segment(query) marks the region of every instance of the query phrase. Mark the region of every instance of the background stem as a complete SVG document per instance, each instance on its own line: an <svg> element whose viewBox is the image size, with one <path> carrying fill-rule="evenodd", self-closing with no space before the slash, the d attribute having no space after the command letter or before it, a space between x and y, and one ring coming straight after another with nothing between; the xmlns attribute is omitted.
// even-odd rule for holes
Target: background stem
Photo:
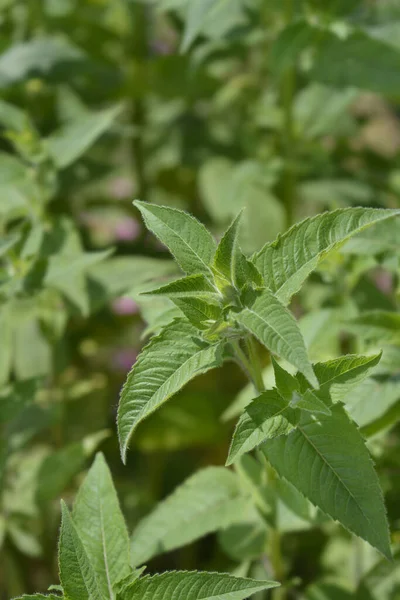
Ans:
<svg viewBox="0 0 400 600"><path fill-rule="evenodd" d="M283 152L285 160L285 170L283 186L283 199L286 211L286 225L288 229L295 222L296 179L294 170L295 142L295 137L293 111L293 102L296 86L296 65L291 65L286 70L283 76L281 94L284 118L283 137ZM290 24L294 17L294 11L293 0L285 0L285 19L286 25Z"/></svg>

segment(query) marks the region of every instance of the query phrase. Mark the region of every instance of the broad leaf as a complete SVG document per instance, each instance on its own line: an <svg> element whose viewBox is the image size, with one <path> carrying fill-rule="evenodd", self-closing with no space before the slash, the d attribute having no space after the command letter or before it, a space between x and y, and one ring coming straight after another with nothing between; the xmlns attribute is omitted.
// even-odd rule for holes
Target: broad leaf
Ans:
<svg viewBox="0 0 400 600"><path fill-rule="evenodd" d="M398 378L394 377L383 381L372 377L364 381L346 397L346 407L351 416L358 425L363 428L376 421L382 417L395 406L400 399L400 382ZM394 425L397 420L396 418L392 424Z"/></svg>
<svg viewBox="0 0 400 600"><path fill-rule="evenodd" d="M35 38L29 41L13 45L0 56L0 87L4 88L8 86L13 85L29 77L45 77L51 75L56 69L59 66L74 68L86 59L82 51L68 43L55 38L45 37L41 38Z"/></svg>
<svg viewBox="0 0 400 600"><path fill-rule="evenodd" d="M95 572L90 562L67 507L63 501L61 501L62 515L62 519L59 544L59 568L60 580L67 600L103 600L103 596L97 580Z"/></svg>
<svg viewBox="0 0 400 600"><path fill-rule="evenodd" d="M98 453L93 464L80 488L75 501L73 511L73 519L89 559L94 569L103 597L113 600L114 596L113 591L115 584L121 579L129 574L130 570L129 537L113 483L110 472L102 454Z"/></svg>
<svg viewBox="0 0 400 600"><path fill-rule="evenodd" d="M327 405L314 394L311 390L307 390L303 396L299 395L295 393L291 403L292 407L314 413L321 413L330 416L331 412Z"/></svg>
<svg viewBox="0 0 400 600"><path fill-rule="evenodd" d="M358 317L353 319L348 325L350 330L358 334L363 338L367 340L373 340L379 343L384 343L400 345L400 314L394 312L382 311L377 310L365 312Z"/></svg>
<svg viewBox="0 0 400 600"><path fill-rule="evenodd" d="M243 600L257 592L279 586L277 582L235 578L229 574L197 572L168 572L160 575L146 576L140 579L130 587L125 589L121 600L183 600L229 600Z"/></svg>
<svg viewBox="0 0 400 600"><path fill-rule="evenodd" d="M363 600L371 598L371 600L396 600L400 586L400 550L394 553L393 562L389 562L383 559L376 564L364 575L359 584L356 595L356 600Z"/></svg>
<svg viewBox="0 0 400 600"><path fill-rule="evenodd" d="M273 242L266 245L254 257L254 261L264 279L266 284L275 294L282 303L287 304L292 296L299 290L302 284L311 272L317 267L319 262L329 251L336 249L351 237L376 223L399 214L400 210L392 210L361 208L348 208L320 214L296 224Z"/></svg>
<svg viewBox="0 0 400 600"><path fill-rule="evenodd" d="M221 364L223 343L208 344L201 339L197 330L190 324L183 320L177 319L168 326L144 348L128 377L121 394L118 415L118 427L122 456L125 461L129 440L134 430L140 422L151 414L164 402L183 387L189 380L202 373Z"/></svg>
<svg viewBox="0 0 400 600"><path fill-rule="evenodd" d="M142 295L166 296L172 299L199 298L208 298L212 301L217 302L222 299L222 297L215 286L202 274L190 275L184 278L172 282L156 289L143 292Z"/></svg>
<svg viewBox="0 0 400 600"><path fill-rule="evenodd" d="M260 340L268 349L299 369L314 387L318 387L318 383L308 358L303 338L294 317L269 290L265 289L251 307L247 307L236 316L237 321Z"/></svg>
<svg viewBox="0 0 400 600"><path fill-rule="evenodd" d="M248 405L238 421L232 440L226 465L231 464L244 454L250 451L267 439L287 434L293 429L294 425L288 421L289 414L292 422L295 422L296 416L294 412L274 388L265 392Z"/></svg>
<svg viewBox="0 0 400 600"><path fill-rule="evenodd" d="M70 123L52 134L46 141L48 151L54 162L59 169L66 168L78 159L103 133L109 129L121 111L121 106L114 106L114 107L95 113L90 113L82 117L75 122Z"/></svg>
<svg viewBox="0 0 400 600"><path fill-rule="evenodd" d="M217 38L221 37L227 33L233 28L243 22L244 12L243 0L191 0L187 5L187 13L184 34L181 46L182 52L186 52L190 47L199 34L207 34L208 37Z"/></svg>
<svg viewBox="0 0 400 600"><path fill-rule="evenodd" d="M132 534L131 554L133 566L146 562L154 556L188 544L210 533L224 528L243 519L243 515L248 507L248 499L241 490L240 482L235 474L222 467L209 467L198 472L189 478L168 497L163 501L146 517L142 520Z"/></svg>
<svg viewBox="0 0 400 600"><path fill-rule="evenodd" d="M193 217L182 211L137 201L133 204L139 209L149 230L153 232L169 249L184 272L190 275L200 273L211 276L210 266L215 255L216 244L208 230L198 221Z"/></svg>
<svg viewBox="0 0 400 600"><path fill-rule="evenodd" d="M313 416L303 415L295 430L288 435L267 441L261 448L268 460L280 475L289 481L315 505L353 532L367 541L387 557L391 557L390 543L385 508L379 482L366 446L355 424L349 418L341 405L334 405L331 416L320 415L318 419Z"/></svg>
<svg viewBox="0 0 400 600"><path fill-rule="evenodd" d="M326 84L341 88L356 87L384 94L400 94L400 52L386 43L380 41L361 31L356 31L344 39L333 35L327 36L321 42L317 52L314 67L310 74L311 78Z"/></svg>

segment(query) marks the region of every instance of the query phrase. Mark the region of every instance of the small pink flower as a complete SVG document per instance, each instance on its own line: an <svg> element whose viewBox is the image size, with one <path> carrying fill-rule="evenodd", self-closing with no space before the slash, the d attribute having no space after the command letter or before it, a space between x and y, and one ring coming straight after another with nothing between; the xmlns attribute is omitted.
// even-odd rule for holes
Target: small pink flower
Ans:
<svg viewBox="0 0 400 600"><path fill-rule="evenodd" d="M135 349L131 348L132 349L121 349L115 352L112 357L112 368L117 371L121 371L126 372L130 370L132 366L136 361L138 353Z"/></svg>
<svg viewBox="0 0 400 600"><path fill-rule="evenodd" d="M118 221L115 225L114 230L115 238L120 241L134 241L139 236L140 232L140 226L135 219L130 217L127 217L122 220Z"/></svg>
<svg viewBox="0 0 400 600"><path fill-rule="evenodd" d="M131 298L127 296L124 296L113 301L112 305L112 309L115 314L120 315L130 315L139 313L139 308L136 302Z"/></svg>

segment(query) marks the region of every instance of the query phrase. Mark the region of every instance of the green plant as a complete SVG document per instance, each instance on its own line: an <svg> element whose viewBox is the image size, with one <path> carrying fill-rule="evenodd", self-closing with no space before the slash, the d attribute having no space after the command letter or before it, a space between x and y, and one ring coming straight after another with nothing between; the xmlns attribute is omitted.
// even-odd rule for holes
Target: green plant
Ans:
<svg viewBox="0 0 400 600"><path fill-rule="evenodd" d="M102 454L98 454L94 462L78 492L71 515L65 503L62 501L62 518L59 542L58 560L61 585L53 585L48 589L62 593L45 595L41 594L25 595L21 598L36 600L63 598L73 600L94 600L117 599L142 600L146 599L177 600L184 594L188 600L216 600L228 597L234 600L241 600L259 591L275 587L277 583L269 581L260 581L234 577L227 574L196 572L171 572L153 576L143 575L146 567L136 568L135 560L131 562L129 537L109 470Z"/></svg>
<svg viewBox="0 0 400 600"><path fill-rule="evenodd" d="M229 360L235 360L248 376L258 396L247 405L234 433L227 463L231 464L256 447L267 462L269 485L274 486L278 474L322 511L371 544L387 558L391 557L389 533L382 493L365 441L356 424L348 415L343 404L347 394L363 380L380 359L380 355L347 355L331 361L311 364L299 326L286 306L321 260L353 236L376 224L398 215L400 211L354 208L325 213L297 224L249 258L242 253L238 242L240 214L234 221L217 245L205 227L188 214L173 209L136 202L149 229L167 246L186 276L145 294L166 296L174 302L183 314L164 327L143 350L128 377L121 394L118 416L118 427L122 456L125 461L129 441L138 424L156 410L192 378ZM273 360L276 387L265 391L256 340L298 373L293 375ZM269 554L278 580L283 577L279 533L272 525Z"/></svg>

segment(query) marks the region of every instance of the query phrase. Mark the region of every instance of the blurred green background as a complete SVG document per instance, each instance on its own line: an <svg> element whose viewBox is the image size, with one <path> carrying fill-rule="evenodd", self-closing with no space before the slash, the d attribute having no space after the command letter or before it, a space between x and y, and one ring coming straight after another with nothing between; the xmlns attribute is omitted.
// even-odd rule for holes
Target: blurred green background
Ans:
<svg viewBox="0 0 400 600"><path fill-rule="evenodd" d="M125 468L120 460L115 424L119 390L143 343L178 310L166 301L143 299L138 294L156 280L167 280L178 273L165 249L147 232L131 202L134 198L189 210L218 237L242 207L246 207L241 245L249 255L302 218L330 209L349 206L400 207L400 2L391 0L0 0L0 481L0 598L46 589L57 577L56 551L60 496L71 501L96 448L105 451L130 529L184 479L203 466L224 464L235 419L249 394L243 374L232 364L195 380L139 428ZM346 353L383 346L363 333L346 330L344 320L370 309L397 311L400 235L395 225L358 237L324 262L292 303L313 360L324 360ZM314 600L347 599L346 592L379 557L362 544L362 566L354 564L354 540L330 521L319 526L288 514L283 518L284 552L288 576L297 578L298 590L293 596ZM368 379L361 393L370 399L369 407L357 410L359 398L353 398L352 415L371 439L370 445L385 491L394 544L400 543L400 439L395 423L400 412L399 340L387 344L377 377ZM228 536L215 535L150 561L149 570L182 569L233 570L243 563ZM375 592L380 600L399 598L400 567L394 562L391 589ZM263 568L263 556L245 554L253 573ZM309 585L324 579L335 581L333 590ZM264 355L267 379L270 384L269 355Z"/></svg>

